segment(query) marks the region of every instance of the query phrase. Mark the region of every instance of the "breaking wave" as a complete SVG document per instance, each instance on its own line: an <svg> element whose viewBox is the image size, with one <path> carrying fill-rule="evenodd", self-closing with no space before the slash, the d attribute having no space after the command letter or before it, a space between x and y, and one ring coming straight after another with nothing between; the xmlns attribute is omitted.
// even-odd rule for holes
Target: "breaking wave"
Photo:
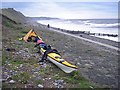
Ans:
<svg viewBox="0 0 120 90"><path fill-rule="evenodd" d="M107 20L109 21L105 20L103 21L102 19L101 22L99 18L99 20L67 20L59 19L53 20L55 19L51 20L53 19L49 20L38 20L37 22L45 25L49 25L48 24L52 27L63 29L74 31L88 31L92 33L96 33L109 34L117 34L118 36L118 26L120 26L120 23L117 23L117 21ZM118 41L118 37L117 36L115 40L114 36L112 39L116 41ZM103 38L110 39L109 37L101 37Z"/></svg>

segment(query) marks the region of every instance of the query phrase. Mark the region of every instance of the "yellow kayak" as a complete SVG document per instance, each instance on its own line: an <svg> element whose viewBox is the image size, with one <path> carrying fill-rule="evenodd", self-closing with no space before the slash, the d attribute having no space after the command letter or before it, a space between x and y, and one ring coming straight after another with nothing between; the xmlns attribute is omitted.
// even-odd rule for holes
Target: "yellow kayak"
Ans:
<svg viewBox="0 0 120 90"><path fill-rule="evenodd" d="M77 66L71 64L62 58L59 54L55 53L51 52L53 53L49 53L47 56L48 59L57 66L61 69L66 73L70 73L75 70L77 70ZM23 41L24 40L27 42L30 37L36 37L37 35L33 29L32 29L23 37ZM43 55L46 50L42 48L40 49L42 50L40 50ZM42 38L38 36L40 40L41 39L42 41Z"/></svg>
<svg viewBox="0 0 120 90"><path fill-rule="evenodd" d="M63 59L62 59L60 55L55 53L49 53L47 57L49 60L61 69L66 73L70 73L75 70L77 70L77 66L71 64ZM41 49L41 53L44 54L44 53L46 50L45 51L42 47Z"/></svg>

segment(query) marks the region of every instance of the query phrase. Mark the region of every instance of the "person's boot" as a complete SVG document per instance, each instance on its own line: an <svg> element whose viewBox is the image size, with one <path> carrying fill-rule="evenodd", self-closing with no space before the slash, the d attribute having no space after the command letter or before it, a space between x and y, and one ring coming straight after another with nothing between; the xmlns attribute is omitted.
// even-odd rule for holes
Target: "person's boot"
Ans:
<svg viewBox="0 0 120 90"><path fill-rule="evenodd" d="M42 58L44 59L39 60L39 62L43 62L47 59Z"/></svg>
<svg viewBox="0 0 120 90"><path fill-rule="evenodd" d="M39 62L44 62L44 60L39 60Z"/></svg>
<svg viewBox="0 0 120 90"><path fill-rule="evenodd" d="M39 60L38 63L42 65L44 64L44 60Z"/></svg>

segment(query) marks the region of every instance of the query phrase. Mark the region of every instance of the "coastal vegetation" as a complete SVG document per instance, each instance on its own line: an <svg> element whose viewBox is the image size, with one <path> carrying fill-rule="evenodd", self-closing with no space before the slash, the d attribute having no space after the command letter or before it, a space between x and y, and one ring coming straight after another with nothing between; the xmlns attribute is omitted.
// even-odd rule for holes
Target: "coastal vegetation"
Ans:
<svg viewBox="0 0 120 90"><path fill-rule="evenodd" d="M105 88L116 87L116 84L115 84L110 81L110 85L107 80L109 79L104 77L104 76L110 74L111 75L110 78L114 78L113 74L111 74L112 73L118 73L115 71L116 67L117 55L114 54L110 52L105 51L97 46L92 44L88 42L85 42L76 38L73 38L50 30L45 26L34 22L24 16L24 15L17 11L11 8L7 9L2 9L2 13L0 14L2 18L2 22L0 26L3 26L0 30L2 33L2 88L92 88L90 89L99 88ZM62 56L64 58L73 64L75 64L79 67L78 70L73 72L69 74L64 73L64 72L48 60L44 63L44 65L39 64L38 62L42 55L37 53L37 48L34 47L34 43L32 42L27 42L21 41L18 39L22 37L32 28L35 30L37 34L41 36L45 42L58 50ZM102 78L100 81L100 77Z"/></svg>

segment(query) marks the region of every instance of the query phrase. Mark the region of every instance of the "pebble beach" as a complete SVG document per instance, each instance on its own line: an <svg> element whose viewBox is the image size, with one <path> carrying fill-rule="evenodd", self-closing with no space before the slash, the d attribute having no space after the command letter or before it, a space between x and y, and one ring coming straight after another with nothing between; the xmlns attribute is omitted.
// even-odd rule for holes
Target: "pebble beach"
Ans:
<svg viewBox="0 0 120 90"><path fill-rule="evenodd" d="M113 49L112 49L99 45L89 42L86 41L81 39L75 38L72 37L64 34L62 34L44 26L40 25L39 25L35 28L36 32L40 33L41 37L46 41L46 43L57 49L65 59L73 63L74 64L78 65L79 69L83 76L96 83L99 83L100 85L113 87L114 88L118 87L118 51ZM82 37L90 39L96 41L114 46L118 47L118 43L114 41L102 39L87 35L82 35Z"/></svg>

